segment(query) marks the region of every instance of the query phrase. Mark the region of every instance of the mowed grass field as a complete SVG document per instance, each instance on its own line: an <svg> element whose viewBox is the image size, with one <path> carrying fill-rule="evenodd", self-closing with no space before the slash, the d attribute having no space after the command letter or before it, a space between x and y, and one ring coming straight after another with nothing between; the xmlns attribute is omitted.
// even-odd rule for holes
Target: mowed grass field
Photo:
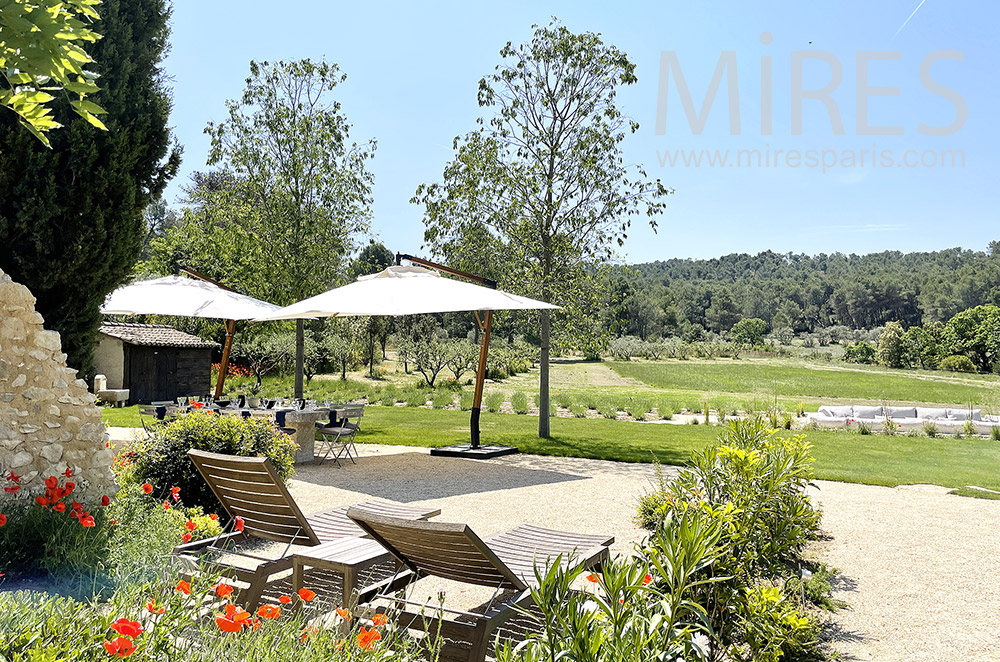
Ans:
<svg viewBox="0 0 1000 662"><path fill-rule="evenodd" d="M821 479L894 486L900 484L931 483L959 489L972 485L1000 491L1000 443L980 438L938 438L871 435L866 436L840 431L821 430L804 433L813 447L817 477ZM537 416L483 413L481 423L483 442L515 446L525 453L592 458L632 462L657 462L675 465L683 464L692 453L713 443L720 431L718 427L627 422L599 419L552 418L552 438L537 438ZM469 412L407 407L368 406L357 442L433 447L468 441ZM136 407L104 410L106 425L138 426ZM783 431L783 435L800 433Z"/></svg>
<svg viewBox="0 0 1000 662"><path fill-rule="evenodd" d="M919 403L982 407L990 410L1000 405L1000 383L996 375L970 375L955 373L898 370L861 366L811 364L793 360L771 359L765 361L733 360L711 361L617 361L604 364L623 377L636 380L665 393L674 391L686 393L731 394L744 397L775 398L785 401L798 399L811 402L830 400L882 403Z"/></svg>

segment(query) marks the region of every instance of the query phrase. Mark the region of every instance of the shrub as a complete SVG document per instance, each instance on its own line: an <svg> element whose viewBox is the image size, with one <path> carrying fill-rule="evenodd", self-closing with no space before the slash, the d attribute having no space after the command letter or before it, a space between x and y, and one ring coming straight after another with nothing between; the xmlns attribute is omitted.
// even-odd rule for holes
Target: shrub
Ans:
<svg viewBox="0 0 1000 662"><path fill-rule="evenodd" d="M995 426L995 425L991 427L990 436L991 440L996 441L1000 441L1000 426Z"/></svg>
<svg viewBox="0 0 1000 662"><path fill-rule="evenodd" d="M781 419L781 427L787 430L791 430L794 422L794 418L792 414L788 412L783 412Z"/></svg>
<svg viewBox="0 0 1000 662"><path fill-rule="evenodd" d="M861 421L856 421L856 427L855 427L857 434L865 436L872 435L873 431L870 425L865 422Z"/></svg>
<svg viewBox="0 0 1000 662"><path fill-rule="evenodd" d="M459 406L461 410L466 411L471 410L474 402L474 393L470 391L463 391L459 398Z"/></svg>
<svg viewBox="0 0 1000 662"><path fill-rule="evenodd" d="M938 429L935 423L929 421L925 421L922 426L922 430L927 437L932 438L936 437L938 434Z"/></svg>
<svg viewBox="0 0 1000 662"><path fill-rule="evenodd" d="M518 391L511 395L510 401L512 407L517 414L527 414L529 410L529 404L527 395L524 392Z"/></svg>
<svg viewBox="0 0 1000 662"><path fill-rule="evenodd" d="M483 403L487 411L495 413L499 412L504 402L504 394L498 391L494 391L484 395Z"/></svg>
<svg viewBox="0 0 1000 662"><path fill-rule="evenodd" d="M874 364L876 360L877 351L874 345L867 341L862 341L855 344L846 346L844 350L843 359L846 362L862 364Z"/></svg>
<svg viewBox="0 0 1000 662"><path fill-rule="evenodd" d="M560 392L556 394L555 403L560 407L567 409L569 409L573 403L571 396L567 393Z"/></svg>
<svg viewBox="0 0 1000 662"><path fill-rule="evenodd" d="M432 404L434 408L443 408L451 405L454 401L454 395L452 392L445 390L438 390L433 393L431 397Z"/></svg>
<svg viewBox="0 0 1000 662"><path fill-rule="evenodd" d="M618 409L617 405L609 401L605 401L598 406L597 410L603 418L610 419L616 419L618 415Z"/></svg>
<svg viewBox="0 0 1000 662"><path fill-rule="evenodd" d="M428 400L428 392L420 388L411 388L403 391L402 395L407 406L412 407L421 407L425 406Z"/></svg>
<svg viewBox="0 0 1000 662"><path fill-rule="evenodd" d="M882 425L882 433L888 436L893 436L897 434L900 425L887 418Z"/></svg>
<svg viewBox="0 0 1000 662"><path fill-rule="evenodd" d="M576 404L572 404L569 408L574 417L579 418L587 417L586 416L588 409L582 405Z"/></svg>
<svg viewBox="0 0 1000 662"><path fill-rule="evenodd" d="M674 414L674 411L672 403L660 403L657 407L657 413L660 419L665 420L671 420Z"/></svg>
<svg viewBox="0 0 1000 662"><path fill-rule="evenodd" d="M632 399L626 406L626 412L633 418L638 421L644 420L646 413L650 411L652 407L648 401L640 399Z"/></svg>
<svg viewBox="0 0 1000 662"><path fill-rule="evenodd" d="M210 512L221 512L220 506L205 481L195 469L187 455L187 450L194 449L231 455L268 457L282 480L287 480L294 472L295 442L277 429L272 421L265 419L215 415L210 413L191 413L159 428L148 438L138 439L132 443L125 457L132 462L134 479L137 483L147 482L155 486L159 499L167 499L170 486L180 487L187 504L201 507Z"/></svg>
<svg viewBox="0 0 1000 662"><path fill-rule="evenodd" d="M976 366L969 357L962 355L953 355L943 358L939 365L940 369L946 371L968 373L973 373L977 372Z"/></svg>
<svg viewBox="0 0 1000 662"><path fill-rule="evenodd" d="M967 436L977 436L978 434L975 422L972 419L965 421L962 427L964 432Z"/></svg>

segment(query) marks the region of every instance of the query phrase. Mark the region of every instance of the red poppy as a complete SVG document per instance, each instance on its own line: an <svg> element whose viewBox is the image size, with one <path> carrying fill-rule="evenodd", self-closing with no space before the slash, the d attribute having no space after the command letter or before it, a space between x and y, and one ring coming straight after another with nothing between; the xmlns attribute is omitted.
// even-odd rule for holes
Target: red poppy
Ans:
<svg viewBox="0 0 1000 662"><path fill-rule="evenodd" d="M58 485L58 479L54 476L50 476L43 481L48 489L55 489Z"/></svg>
<svg viewBox="0 0 1000 662"><path fill-rule="evenodd" d="M649 574L645 574L644 578L643 579L643 585L645 586L650 584L653 580L652 576Z"/></svg>
<svg viewBox="0 0 1000 662"><path fill-rule="evenodd" d="M105 495L103 495L101 501L101 505L106 507L110 505L110 500L109 496Z"/></svg>
<svg viewBox="0 0 1000 662"><path fill-rule="evenodd" d="M185 594L191 594L191 586L189 582L185 580L180 580L175 589L176 590L181 592Z"/></svg>
<svg viewBox="0 0 1000 662"><path fill-rule="evenodd" d="M4 490L7 493L11 494L15 494L21 489L21 485L12 485L14 486L5 487Z"/></svg>
<svg viewBox="0 0 1000 662"><path fill-rule="evenodd" d="M66 507L64 503L60 502L53 506L53 510L61 513L65 511Z"/></svg>
<svg viewBox="0 0 1000 662"><path fill-rule="evenodd" d="M147 482L142 484L142 490L147 494L151 494L151 493L153 489L152 485Z"/></svg>
<svg viewBox="0 0 1000 662"><path fill-rule="evenodd" d="M215 591L218 596L223 598L227 598L233 593L234 589L232 586L225 584L221 582L215 586Z"/></svg>
<svg viewBox="0 0 1000 662"><path fill-rule="evenodd" d="M189 519L185 524L185 528L189 531L194 531L197 527L197 525L193 520Z"/></svg>
<svg viewBox="0 0 1000 662"><path fill-rule="evenodd" d="M37 496L39 497L36 497L36 503L44 507L48 505L49 501L50 500L46 498L41 496Z"/></svg>
<svg viewBox="0 0 1000 662"><path fill-rule="evenodd" d="M234 527L236 531L242 532L244 529L245 523L242 517L236 515L235 519L235 523Z"/></svg>
<svg viewBox="0 0 1000 662"><path fill-rule="evenodd" d="M216 614L215 621L220 630L232 633L237 632L245 625L251 625L246 621L251 618L251 614L240 607L230 603L226 605L226 609L224 614Z"/></svg>
<svg viewBox="0 0 1000 662"><path fill-rule="evenodd" d="M179 500L179 496L180 488L176 486L174 486L170 488L172 495L173 498L175 502Z"/></svg>
<svg viewBox="0 0 1000 662"><path fill-rule="evenodd" d="M384 614L376 614L371 618L373 625L377 626L381 626L386 624L388 620L387 616Z"/></svg>
<svg viewBox="0 0 1000 662"><path fill-rule="evenodd" d="M357 635L356 640L358 646L365 650L370 650L374 648L377 641L381 639L381 635L378 630L374 628L368 629L362 627Z"/></svg>
<svg viewBox="0 0 1000 662"><path fill-rule="evenodd" d="M267 618L271 619L280 617L281 613L281 609L278 605L270 604L264 604L266 605L261 605L257 611L257 615L263 618Z"/></svg>
<svg viewBox="0 0 1000 662"><path fill-rule="evenodd" d="M110 628L121 635L134 638L143 632L144 630L141 623L122 618L111 624Z"/></svg>
<svg viewBox="0 0 1000 662"><path fill-rule="evenodd" d="M298 591L299 597L304 601L308 602L314 599L317 594L313 591L307 588L303 588Z"/></svg>
<svg viewBox="0 0 1000 662"><path fill-rule="evenodd" d="M153 614L161 614L165 612L165 606L157 606L156 602L152 599L147 602L146 607L147 611Z"/></svg>
<svg viewBox="0 0 1000 662"><path fill-rule="evenodd" d="M346 609L342 608L337 608L336 613L345 621L351 621L352 615L350 611Z"/></svg>
<svg viewBox="0 0 1000 662"><path fill-rule="evenodd" d="M10 471L9 476L8 474L7 480L15 483L20 481L21 477L16 475L15 475L13 471Z"/></svg>
<svg viewBox="0 0 1000 662"><path fill-rule="evenodd" d="M62 491L62 496L70 495L74 490L76 486L74 482L67 482L64 487Z"/></svg>
<svg viewBox="0 0 1000 662"><path fill-rule="evenodd" d="M0 514L0 527L6 525L7 521L7 516L1 513Z"/></svg>
<svg viewBox="0 0 1000 662"><path fill-rule="evenodd" d="M306 640L310 636L316 636L319 632L318 628L314 627L307 627L303 629L301 639Z"/></svg>
<svg viewBox="0 0 1000 662"><path fill-rule="evenodd" d="M595 574L588 574L586 578L589 582L595 583L599 582L599 576Z"/></svg>
<svg viewBox="0 0 1000 662"><path fill-rule="evenodd" d="M95 521L93 517L88 515L86 515L80 518L80 524L86 528L93 527L96 525Z"/></svg>
<svg viewBox="0 0 1000 662"><path fill-rule="evenodd" d="M116 638L111 641L104 640L103 644L107 652L112 655L121 658L129 657L136 649L135 645L132 640L122 636Z"/></svg>
<svg viewBox="0 0 1000 662"><path fill-rule="evenodd" d="M217 521L218 519L218 515L213 513L209 515L209 518L213 521Z"/></svg>
<svg viewBox="0 0 1000 662"><path fill-rule="evenodd" d="M75 511L80 512L82 512L83 508L83 504L77 501L73 501L71 504L71 508Z"/></svg>
<svg viewBox="0 0 1000 662"><path fill-rule="evenodd" d="M262 622L260 618L254 618L251 621L252 625L252 629L255 633L258 630Z"/></svg>
<svg viewBox="0 0 1000 662"><path fill-rule="evenodd" d="M288 604L292 602L292 598L287 595L283 595L278 598L279 602L283 604Z"/></svg>
<svg viewBox="0 0 1000 662"><path fill-rule="evenodd" d="M63 476L67 478L72 477L73 473L72 469L68 468L63 472L62 473Z"/></svg>
<svg viewBox="0 0 1000 662"><path fill-rule="evenodd" d="M183 543L187 543L191 541L192 537L191 533L187 532L186 531L183 535L182 533L182 539Z"/></svg>

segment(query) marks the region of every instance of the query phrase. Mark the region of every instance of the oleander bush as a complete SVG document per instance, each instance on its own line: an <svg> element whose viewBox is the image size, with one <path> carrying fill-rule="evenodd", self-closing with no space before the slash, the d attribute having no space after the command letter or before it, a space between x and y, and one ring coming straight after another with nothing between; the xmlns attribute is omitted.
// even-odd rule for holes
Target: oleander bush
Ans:
<svg viewBox="0 0 1000 662"><path fill-rule="evenodd" d="M196 470L187 455L188 450L194 449L231 455L267 457L282 480L287 480L294 472L295 443L292 439L278 430L272 420L261 418L245 418L197 412L177 418L168 424L158 428L147 438L138 438L130 444L124 457L132 463L131 477L138 483L148 483L154 486L160 499L168 499L168 487L180 487L188 506L199 506L210 512L221 512L220 505L203 478Z"/></svg>

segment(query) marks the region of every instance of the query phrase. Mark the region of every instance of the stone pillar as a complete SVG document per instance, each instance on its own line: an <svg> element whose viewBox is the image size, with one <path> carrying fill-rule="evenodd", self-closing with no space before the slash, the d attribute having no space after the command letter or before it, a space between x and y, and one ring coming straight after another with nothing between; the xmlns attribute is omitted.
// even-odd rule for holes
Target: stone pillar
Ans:
<svg viewBox="0 0 1000 662"><path fill-rule="evenodd" d="M62 474L69 467L78 490L73 494L77 500L94 499L117 492L114 476L110 468L112 453L106 446L107 438L98 408L84 381L76 378L76 370L66 366L66 354L61 352L61 341L58 333L44 329L42 316L34 310L35 300L27 288L15 282L0 269L0 466L3 472L0 483L6 486L5 477L11 471L21 476L22 494L34 495L43 491L45 477Z"/></svg>

